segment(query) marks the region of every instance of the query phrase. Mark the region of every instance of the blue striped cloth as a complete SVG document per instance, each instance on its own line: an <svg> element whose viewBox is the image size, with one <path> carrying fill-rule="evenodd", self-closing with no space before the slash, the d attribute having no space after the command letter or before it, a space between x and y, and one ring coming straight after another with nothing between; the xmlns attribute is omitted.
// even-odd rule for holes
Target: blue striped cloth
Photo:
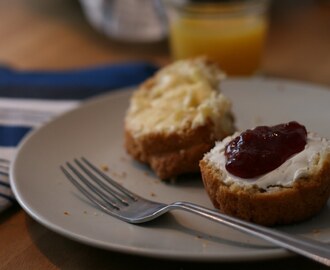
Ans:
<svg viewBox="0 0 330 270"><path fill-rule="evenodd" d="M16 201L11 190L9 181L7 168L15 156L16 148L23 137L32 129L37 128L44 123L51 120L53 117L65 112L79 105L80 101L87 98L113 90L136 85L153 75L158 68L150 63L140 62L121 63L76 70L56 71L19 71L6 67L0 66L0 212L7 208Z"/></svg>

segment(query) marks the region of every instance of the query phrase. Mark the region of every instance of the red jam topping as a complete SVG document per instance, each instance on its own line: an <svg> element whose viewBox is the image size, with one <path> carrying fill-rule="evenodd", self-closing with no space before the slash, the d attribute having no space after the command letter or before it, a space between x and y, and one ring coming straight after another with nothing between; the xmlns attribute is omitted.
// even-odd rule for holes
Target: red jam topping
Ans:
<svg viewBox="0 0 330 270"><path fill-rule="evenodd" d="M227 144L225 148L226 164L227 171L236 176L243 178L253 178L269 172L277 168L293 155L302 151L305 147L307 140L307 133L306 128L298 123L293 121L288 123L276 125L271 127L265 126L259 126L252 130L246 130Z"/></svg>

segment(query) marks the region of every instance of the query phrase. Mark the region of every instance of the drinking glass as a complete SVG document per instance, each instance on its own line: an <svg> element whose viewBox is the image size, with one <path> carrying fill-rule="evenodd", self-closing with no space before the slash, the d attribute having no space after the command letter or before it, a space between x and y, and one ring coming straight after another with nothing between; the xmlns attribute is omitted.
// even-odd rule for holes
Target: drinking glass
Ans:
<svg viewBox="0 0 330 270"><path fill-rule="evenodd" d="M174 60L204 55L218 63L221 68L229 75L251 75L256 73L259 69L264 47L268 25L268 10L269 0L211 1L173 1L167 1L167 6L169 22L170 45L172 56Z"/></svg>

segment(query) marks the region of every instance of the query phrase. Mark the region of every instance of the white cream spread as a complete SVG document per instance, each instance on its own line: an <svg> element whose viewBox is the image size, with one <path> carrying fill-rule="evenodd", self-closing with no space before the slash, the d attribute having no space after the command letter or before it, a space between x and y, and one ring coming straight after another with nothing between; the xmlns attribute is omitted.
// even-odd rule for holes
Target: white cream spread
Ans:
<svg viewBox="0 0 330 270"><path fill-rule="evenodd" d="M240 134L238 133L226 138L222 141L217 142L215 147L211 151L206 154L204 158L214 166L214 167L219 168L224 172L223 177L223 182L229 185L235 183L242 187L256 186L259 188L266 190L273 189L279 186L282 187L291 187L295 180L308 177L312 173L312 169L322 154L330 152L330 141L324 138L319 137L317 134L308 132L307 143L304 150L294 155L283 163L281 166L270 172L255 178L245 179L235 176L228 172L225 167L226 162L226 158L224 154L225 146L234 138Z"/></svg>
<svg viewBox="0 0 330 270"><path fill-rule="evenodd" d="M196 127L204 124L209 120L213 121L216 130L224 130L231 134L233 130L232 123L230 117L231 103L225 96L220 93L219 84L224 75L216 66L208 64L203 58L199 58L192 60L184 60L178 61L160 70L153 79L154 81L150 87L141 88L133 94L128 112L127 113L126 122L135 137L151 132L163 132L168 133Z"/></svg>

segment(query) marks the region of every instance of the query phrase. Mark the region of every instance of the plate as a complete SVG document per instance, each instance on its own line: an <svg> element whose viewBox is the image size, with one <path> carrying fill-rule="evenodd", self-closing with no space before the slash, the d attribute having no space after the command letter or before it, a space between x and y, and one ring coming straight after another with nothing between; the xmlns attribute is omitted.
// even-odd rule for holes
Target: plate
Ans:
<svg viewBox="0 0 330 270"><path fill-rule="evenodd" d="M161 181L146 167L132 160L125 152L123 146L123 120L132 90L121 90L88 101L78 108L58 118L32 133L21 144L11 170L12 187L19 203L29 215L48 228L67 237L90 245L115 251L152 257L196 261L223 261L256 260L283 257L291 254L266 242L196 216L176 210L152 222L141 225L130 225L107 215L90 204L66 179L58 166L76 157L85 156L98 166L107 166L109 175L128 188L147 198L167 203L179 200L190 201L207 207L213 208L204 190L199 176L182 176L179 181L166 183ZM238 129L244 129L263 124L270 125L295 120L305 124L308 129L318 132L322 136L330 138L330 128L328 124L330 117L330 91L319 86L275 79L250 79L238 78L228 80L222 83L223 91L232 101ZM330 241L330 203L322 212L309 221L296 225L279 227L278 229L294 234L298 234L324 241Z"/></svg>

